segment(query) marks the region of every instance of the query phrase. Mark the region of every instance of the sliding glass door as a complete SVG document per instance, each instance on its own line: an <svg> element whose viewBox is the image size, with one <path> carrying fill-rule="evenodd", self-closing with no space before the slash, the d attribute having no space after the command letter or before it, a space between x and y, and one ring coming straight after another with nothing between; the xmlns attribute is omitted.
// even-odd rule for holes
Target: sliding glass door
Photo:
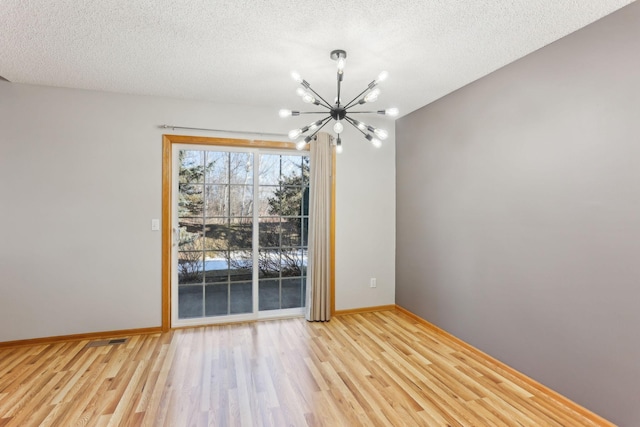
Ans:
<svg viewBox="0 0 640 427"><path fill-rule="evenodd" d="M172 326L209 323L302 313L305 301L307 233L308 225L309 160L301 153L280 152L267 150L224 147L174 146L173 206L174 212L172 299Z"/></svg>

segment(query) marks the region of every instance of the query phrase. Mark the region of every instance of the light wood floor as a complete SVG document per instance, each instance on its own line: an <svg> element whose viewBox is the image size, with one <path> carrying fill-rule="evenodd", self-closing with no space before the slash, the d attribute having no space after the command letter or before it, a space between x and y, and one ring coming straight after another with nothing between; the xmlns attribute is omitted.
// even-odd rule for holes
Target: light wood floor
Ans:
<svg viewBox="0 0 640 427"><path fill-rule="evenodd" d="M0 349L0 426L231 426L591 426L596 425L481 357L397 310L334 317L329 323L308 323L301 318L179 330L170 333L131 337L128 343L103 347L85 348L88 341Z"/></svg>

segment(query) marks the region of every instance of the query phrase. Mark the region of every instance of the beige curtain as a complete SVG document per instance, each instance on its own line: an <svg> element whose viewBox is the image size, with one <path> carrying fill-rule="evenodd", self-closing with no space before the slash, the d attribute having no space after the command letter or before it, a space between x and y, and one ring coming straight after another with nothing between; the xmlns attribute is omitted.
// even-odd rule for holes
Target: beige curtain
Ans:
<svg viewBox="0 0 640 427"><path fill-rule="evenodd" d="M331 314L330 300L331 266L330 235L331 205L332 138L329 134L320 132L310 145L310 164L309 243L306 306L306 320L311 321L329 321Z"/></svg>

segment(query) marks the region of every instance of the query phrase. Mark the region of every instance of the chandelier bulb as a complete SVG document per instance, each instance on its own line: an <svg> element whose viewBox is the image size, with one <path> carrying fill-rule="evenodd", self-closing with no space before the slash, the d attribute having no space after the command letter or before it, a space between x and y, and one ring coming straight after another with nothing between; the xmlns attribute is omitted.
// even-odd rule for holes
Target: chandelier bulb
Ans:
<svg viewBox="0 0 640 427"><path fill-rule="evenodd" d="M368 103L376 101L378 97L380 94L380 90L376 88L376 89L371 90L363 99L364 99L364 101Z"/></svg>
<svg viewBox="0 0 640 427"><path fill-rule="evenodd" d="M372 137L371 133L364 136L369 141L370 141L373 146L377 148L381 147L382 144L380 140L376 138Z"/></svg>
<svg viewBox="0 0 640 427"><path fill-rule="evenodd" d="M390 109L383 110L385 115L392 116L390 117L394 117L398 116L399 112L400 111L396 108L388 108Z"/></svg>
<svg viewBox="0 0 640 427"><path fill-rule="evenodd" d="M307 92L302 88L300 87L296 89L296 94L301 97L303 97Z"/></svg>
<svg viewBox="0 0 640 427"><path fill-rule="evenodd" d="M337 60L337 65L338 73L343 74L346 63L346 58L344 57L339 57Z"/></svg>
<svg viewBox="0 0 640 427"><path fill-rule="evenodd" d="M344 126L343 125L340 121L336 121L336 122L333 127L334 132L338 134L339 134L344 130Z"/></svg>
<svg viewBox="0 0 640 427"><path fill-rule="evenodd" d="M358 128L363 131L367 129L367 127L363 122L355 121Z"/></svg>
<svg viewBox="0 0 640 427"><path fill-rule="evenodd" d="M281 109L279 112L279 116L282 118L284 118L288 117L292 115L292 111L290 110L285 109Z"/></svg>
<svg viewBox="0 0 640 427"><path fill-rule="evenodd" d="M315 103L316 101L314 97L310 94L307 91L302 97L303 102L308 103Z"/></svg>
<svg viewBox="0 0 640 427"><path fill-rule="evenodd" d="M374 130L374 134L381 140L386 140L388 137L388 133L386 130L377 128Z"/></svg>
<svg viewBox="0 0 640 427"><path fill-rule="evenodd" d="M299 150L303 150L305 147L307 143L306 144L305 140L301 140L296 143L296 149Z"/></svg>
<svg viewBox="0 0 640 427"><path fill-rule="evenodd" d="M342 153L343 149L342 142L341 144L341 139L342 138L338 137L336 143L336 152L338 153Z"/></svg>
<svg viewBox="0 0 640 427"><path fill-rule="evenodd" d="M295 130L291 130L288 134L288 137L292 140L294 140L298 138L302 133L303 132L302 129L293 129Z"/></svg>
<svg viewBox="0 0 640 427"><path fill-rule="evenodd" d="M386 80L388 76L388 72L386 71L382 71L378 76L376 80L376 83L380 83Z"/></svg>
<svg viewBox="0 0 640 427"><path fill-rule="evenodd" d="M295 71L294 70L291 74L292 77L296 82L301 84L303 81L302 76L301 78L300 74Z"/></svg>

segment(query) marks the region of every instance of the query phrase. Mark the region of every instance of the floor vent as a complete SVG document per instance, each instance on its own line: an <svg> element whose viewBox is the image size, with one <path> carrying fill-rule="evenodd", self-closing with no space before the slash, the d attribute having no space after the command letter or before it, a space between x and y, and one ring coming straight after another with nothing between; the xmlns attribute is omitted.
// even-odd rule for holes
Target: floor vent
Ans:
<svg viewBox="0 0 640 427"><path fill-rule="evenodd" d="M94 347L98 347L112 345L125 344L128 340L128 338L117 338L119 339L101 340L97 341L93 341L87 344L85 348Z"/></svg>

